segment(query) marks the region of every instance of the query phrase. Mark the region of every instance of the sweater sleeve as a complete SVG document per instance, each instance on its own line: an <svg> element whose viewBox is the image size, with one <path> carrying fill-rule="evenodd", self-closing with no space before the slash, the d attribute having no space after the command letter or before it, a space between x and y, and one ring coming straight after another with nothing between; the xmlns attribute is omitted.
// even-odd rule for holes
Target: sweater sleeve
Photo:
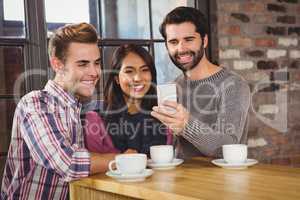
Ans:
<svg viewBox="0 0 300 200"><path fill-rule="evenodd" d="M219 107L216 124L208 124L203 122L199 119L202 114L203 113L199 113L199 116L191 116L187 124L182 133L182 137L184 138L192 144L203 154L207 156L216 156L220 154L222 145L229 144L240 143L241 138L243 134L244 127L247 119L248 110L250 105L250 91L249 87L246 82L240 81L234 81L229 83L221 93Z"/></svg>

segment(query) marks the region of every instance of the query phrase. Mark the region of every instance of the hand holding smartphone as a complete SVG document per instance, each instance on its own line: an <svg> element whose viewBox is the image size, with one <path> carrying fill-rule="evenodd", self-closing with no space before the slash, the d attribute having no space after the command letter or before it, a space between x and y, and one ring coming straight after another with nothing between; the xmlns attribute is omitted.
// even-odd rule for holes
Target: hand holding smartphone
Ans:
<svg viewBox="0 0 300 200"><path fill-rule="evenodd" d="M163 102L167 100L169 101L173 101L177 102L177 97L176 84L174 83L171 83L167 84L163 84L157 85L157 91L158 101L158 105L159 107L163 107L163 109L165 109L169 112L175 112L176 110L172 108L164 106L163 103Z"/></svg>

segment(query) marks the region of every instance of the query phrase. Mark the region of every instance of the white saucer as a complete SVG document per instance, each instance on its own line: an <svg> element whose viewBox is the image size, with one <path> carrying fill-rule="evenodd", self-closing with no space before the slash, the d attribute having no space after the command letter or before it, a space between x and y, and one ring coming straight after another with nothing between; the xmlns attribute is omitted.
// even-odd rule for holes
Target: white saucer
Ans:
<svg viewBox="0 0 300 200"><path fill-rule="evenodd" d="M228 163L223 159L216 159L211 161L212 163L223 168L230 169L244 169L250 166L254 165L258 163L258 161L254 159L246 159L248 160L244 163Z"/></svg>
<svg viewBox="0 0 300 200"><path fill-rule="evenodd" d="M147 162L147 166L148 166L154 169L161 170L165 170L172 169L179 165L183 163L184 160L182 159L172 159L174 160L170 163L154 163L150 158Z"/></svg>
<svg viewBox="0 0 300 200"><path fill-rule="evenodd" d="M145 169L142 173L138 174L122 174L116 173L109 171L106 172L106 175L121 182L135 182L144 181L145 179L153 174L153 170L151 169Z"/></svg>

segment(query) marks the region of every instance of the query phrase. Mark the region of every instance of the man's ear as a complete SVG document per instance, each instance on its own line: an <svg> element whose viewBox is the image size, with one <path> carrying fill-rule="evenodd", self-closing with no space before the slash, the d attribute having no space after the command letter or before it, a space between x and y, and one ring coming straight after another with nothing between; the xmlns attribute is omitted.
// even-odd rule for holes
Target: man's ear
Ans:
<svg viewBox="0 0 300 200"><path fill-rule="evenodd" d="M56 57L52 57L50 58L50 62L52 69L56 72L54 73L58 73L62 71L63 70L63 66L64 66L61 60Z"/></svg>
<svg viewBox="0 0 300 200"><path fill-rule="evenodd" d="M203 40L204 44L203 43L204 48L207 48L208 46L208 35L206 34Z"/></svg>

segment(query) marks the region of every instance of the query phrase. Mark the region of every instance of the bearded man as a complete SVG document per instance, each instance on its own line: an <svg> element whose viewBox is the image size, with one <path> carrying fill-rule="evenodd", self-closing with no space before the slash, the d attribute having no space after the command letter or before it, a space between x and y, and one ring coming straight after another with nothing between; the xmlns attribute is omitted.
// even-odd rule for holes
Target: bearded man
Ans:
<svg viewBox="0 0 300 200"><path fill-rule="evenodd" d="M177 139L176 145L177 157L186 158L194 156L202 156L221 157L221 145L228 144L245 143L247 138L247 116L250 103L250 90L248 85L241 77L224 67L218 66L210 62L207 57L205 50L208 46L209 39L208 34L207 22L203 14L198 9L187 7L178 7L168 13L160 27L160 31L165 40L165 44L171 60L177 67L183 71L183 75L179 76L175 81L177 85L178 102L165 101L163 106L153 107L152 115L171 128ZM167 106L174 109L162 109Z"/></svg>

